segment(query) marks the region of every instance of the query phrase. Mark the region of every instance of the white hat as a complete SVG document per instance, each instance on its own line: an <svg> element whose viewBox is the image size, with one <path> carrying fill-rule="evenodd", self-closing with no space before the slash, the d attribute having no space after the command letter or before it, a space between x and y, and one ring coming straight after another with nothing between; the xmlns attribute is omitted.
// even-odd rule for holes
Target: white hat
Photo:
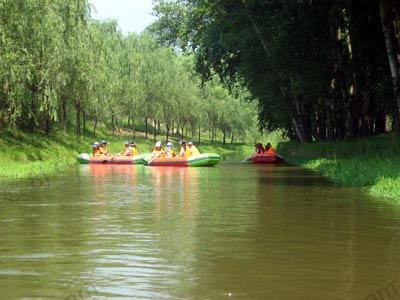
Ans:
<svg viewBox="0 0 400 300"><path fill-rule="evenodd" d="M193 145L193 142L188 142L188 145Z"/></svg>
<svg viewBox="0 0 400 300"><path fill-rule="evenodd" d="M155 147L161 147L162 145L162 144L159 140L155 145Z"/></svg>
<svg viewBox="0 0 400 300"><path fill-rule="evenodd" d="M170 142L168 142L166 146L169 147L173 147L173 144Z"/></svg>

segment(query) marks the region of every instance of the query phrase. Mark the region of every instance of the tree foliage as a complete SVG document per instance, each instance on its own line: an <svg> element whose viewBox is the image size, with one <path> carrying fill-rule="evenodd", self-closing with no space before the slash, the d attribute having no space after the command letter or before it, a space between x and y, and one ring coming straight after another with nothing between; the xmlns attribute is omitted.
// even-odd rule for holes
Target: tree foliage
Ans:
<svg viewBox="0 0 400 300"><path fill-rule="evenodd" d="M397 0L341 0L337 1L267 0L158 0L155 13L160 19L149 29L161 43L185 49L190 48L196 57L197 70L206 81L217 75L224 81L231 84L241 84L247 87L254 99L258 99L260 103L259 113L261 124L270 129L285 128L290 137L301 141L330 140L368 136L384 132L389 116L393 121L394 128L398 128L400 103L400 77L399 73L400 47L400 6ZM170 14L172 8L180 14ZM181 41L187 41L183 47Z"/></svg>
<svg viewBox="0 0 400 300"><path fill-rule="evenodd" d="M100 125L115 131L122 128L131 129L145 127L146 137L150 132L155 138L162 130L168 137L172 134L200 134L209 131L213 139L219 132L219 136L244 137L254 124L255 106L245 101L246 90L240 89L234 98L221 83L211 82L203 85L195 69L193 56L185 55L166 45L161 46L151 35L122 34L115 21L100 22L91 19L89 2L82 0L65 1L57 0L0 0L0 41L1 45L0 76L0 128L17 127L29 132L42 131L49 134L52 130L62 127L66 129L75 128L78 135L84 134L90 125L96 130ZM175 39L182 36L182 32L168 32L169 36ZM179 14L185 12L173 9L170 13Z"/></svg>

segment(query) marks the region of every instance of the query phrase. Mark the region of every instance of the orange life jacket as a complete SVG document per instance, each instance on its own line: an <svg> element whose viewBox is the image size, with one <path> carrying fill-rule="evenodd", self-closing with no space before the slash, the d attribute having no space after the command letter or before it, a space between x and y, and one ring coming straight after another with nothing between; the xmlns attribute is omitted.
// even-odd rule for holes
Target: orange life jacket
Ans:
<svg viewBox="0 0 400 300"><path fill-rule="evenodd" d="M101 155L100 152L99 148L93 148L93 157L100 156Z"/></svg>
<svg viewBox="0 0 400 300"><path fill-rule="evenodd" d="M267 155L273 156L276 155L276 152L272 146L270 147L269 148L266 152L266 156Z"/></svg>

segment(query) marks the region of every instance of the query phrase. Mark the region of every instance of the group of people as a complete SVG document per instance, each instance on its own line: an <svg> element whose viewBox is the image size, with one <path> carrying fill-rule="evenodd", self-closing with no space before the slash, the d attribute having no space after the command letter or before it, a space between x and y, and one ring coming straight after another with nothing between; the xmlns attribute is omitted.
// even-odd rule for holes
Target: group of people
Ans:
<svg viewBox="0 0 400 300"><path fill-rule="evenodd" d="M152 152L152 158L165 157L169 158L176 157L185 157L187 158L192 156L199 155L200 153L196 146L191 142L186 143L183 139L180 143L180 150L178 155L174 152L172 143L168 142L164 151L162 148L162 144L160 141L156 143L154 148ZM92 146L92 151L93 157L105 156L109 156L111 155L108 150L108 142L104 140L100 142L95 142ZM135 143L130 141L125 141L125 149L116 155L125 156L134 156L139 154L137 149Z"/></svg>
<svg viewBox="0 0 400 300"><path fill-rule="evenodd" d="M92 153L94 157L103 156L109 156L111 155L108 150L108 142L104 140L99 143L100 142L95 142L92 146L93 153L92 151ZM121 152L116 155L130 156L134 156L138 154L138 151L134 142L129 141L125 141L125 149Z"/></svg>
<svg viewBox="0 0 400 300"><path fill-rule="evenodd" d="M186 143L183 139L180 143L180 148L179 155L176 154L173 149L173 145L171 142L167 142L165 150L162 149L162 144L160 141L156 143L152 153L152 158L165 157L170 158L179 156L180 157L185 157L187 158L192 156L199 155L200 153L196 146L191 142Z"/></svg>
<svg viewBox="0 0 400 300"><path fill-rule="evenodd" d="M262 143L257 143L255 146L255 152L258 154L274 155L276 154L275 150L270 143L267 143L265 146L265 148Z"/></svg>

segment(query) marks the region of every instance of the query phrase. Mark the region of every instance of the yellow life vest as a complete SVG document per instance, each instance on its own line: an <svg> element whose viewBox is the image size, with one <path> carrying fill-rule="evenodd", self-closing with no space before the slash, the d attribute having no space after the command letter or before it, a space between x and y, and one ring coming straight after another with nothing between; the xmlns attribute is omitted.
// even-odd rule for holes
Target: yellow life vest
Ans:
<svg viewBox="0 0 400 300"><path fill-rule="evenodd" d="M157 150L155 147L152 153L153 155L151 156L156 157L161 157L165 156L165 154L163 150Z"/></svg>
<svg viewBox="0 0 400 300"><path fill-rule="evenodd" d="M188 146L186 146L186 148L181 147L180 151L180 155L181 157L185 157L187 158L191 156L191 152Z"/></svg>
<svg viewBox="0 0 400 300"><path fill-rule="evenodd" d="M175 152L171 149L165 151L165 156L169 158L175 157L176 156Z"/></svg>
<svg viewBox="0 0 400 300"><path fill-rule="evenodd" d="M138 152L136 148L137 147L130 147L126 148L126 149L124 153L124 155L129 156L136 156Z"/></svg>
<svg viewBox="0 0 400 300"><path fill-rule="evenodd" d="M189 146L190 156L195 156L200 155L200 153L196 146L192 145L190 148Z"/></svg>
<svg viewBox="0 0 400 300"><path fill-rule="evenodd" d="M131 150L131 156L135 156L138 155L138 151L136 147L132 147Z"/></svg>

